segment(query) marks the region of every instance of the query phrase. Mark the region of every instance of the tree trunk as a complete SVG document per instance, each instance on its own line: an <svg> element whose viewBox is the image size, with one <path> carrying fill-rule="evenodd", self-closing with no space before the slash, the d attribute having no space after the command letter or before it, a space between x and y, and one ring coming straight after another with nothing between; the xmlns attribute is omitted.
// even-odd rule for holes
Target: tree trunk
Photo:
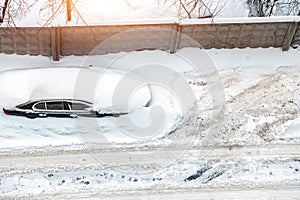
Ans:
<svg viewBox="0 0 300 200"><path fill-rule="evenodd" d="M2 8L2 13L0 19L0 23L3 23L5 16L6 10L8 6L9 0L5 0L4 4Z"/></svg>
<svg viewBox="0 0 300 200"><path fill-rule="evenodd" d="M66 0L67 15L67 21L71 21L71 0Z"/></svg>

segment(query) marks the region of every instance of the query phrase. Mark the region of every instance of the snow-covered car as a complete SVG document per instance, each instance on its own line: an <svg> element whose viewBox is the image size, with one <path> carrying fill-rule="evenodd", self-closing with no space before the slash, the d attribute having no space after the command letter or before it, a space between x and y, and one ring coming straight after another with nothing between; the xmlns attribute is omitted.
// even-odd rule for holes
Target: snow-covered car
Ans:
<svg viewBox="0 0 300 200"><path fill-rule="evenodd" d="M93 110L93 106L91 102L81 100L67 99L50 99L46 100L41 100L29 101L25 103L16 106L12 108L3 108L4 114L9 115L24 116L29 118L46 117L55 117L70 118L74 118L79 116L88 117L103 117L110 116L119 117L120 115L129 114L127 113L100 113L97 111Z"/></svg>

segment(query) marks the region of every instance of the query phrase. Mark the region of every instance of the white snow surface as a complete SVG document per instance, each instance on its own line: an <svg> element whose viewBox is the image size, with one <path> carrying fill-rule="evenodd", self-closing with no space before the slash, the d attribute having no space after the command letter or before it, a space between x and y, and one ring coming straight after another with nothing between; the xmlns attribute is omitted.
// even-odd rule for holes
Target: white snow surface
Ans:
<svg viewBox="0 0 300 200"><path fill-rule="evenodd" d="M48 194L67 193L77 192L82 188L85 192L90 191L109 191L111 192L120 190L124 191L145 190L155 190L173 188L178 188L183 189L194 188L203 189L219 187L230 187L234 188L235 185L245 185L245 183L253 186L261 184L266 185L272 183L279 184L282 182L299 184L299 162L281 159L275 163L271 160L265 159L256 159L252 160L246 159L222 160L198 160L192 163L187 162L183 163L176 163L166 168L159 171L147 174L136 174L133 172L121 172L108 168L98 168L92 169L86 168L76 169L76 171L57 171L10 174L3 177L0 186L2 193L9 197L14 197L23 194L39 195L44 193ZM188 179L197 173L200 170L203 174L199 177L192 179Z"/></svg>
<svg viewBox="0 0 300 200"><path fill-rule="evenodd" d="M63 99L79 99L95 103L94 104L94 109L100 111L114 106L117 111L125 105L116 105L112 102L113 96L113 92L117 86L117 83L123 79L124 84L130 84L130 81L136 81L136 84L144 82L137 77L131 75L124 78L124 74L117 72L119 71L104 70L96 71L88 68L72 67L57 67L55 68L38 68L19 70L6 71L1 73L0 82L1 99L0 102L1 105L11 106L23 103L30 100L47 99L51 99L59 97ZM134 94L130 100L131 103L130 108L138 108L146 105L151 97L150 91L148 85L144 85ZM80 83L79 77L85 79L85 82L79 86L87 88L77 92L76 89ZM92 84L95 88L93 88L92 95L88 95L87 89L91 87ZM92 78L94 82L90 81ZM104 87L109 85L111 87ZM60 83L59 85L54 83ZM124 95L123 98L127 98ZM123 112L127 112L124 109Z"/></svg>
<svg viewBox="0 0 300 200"><path fill-rule="evenodd" d="M141 65L158 65L167 66L183 76L190 73L194 68L178 55L193 55L193 48L187 48L179 51L175 54L171 54L159 50L112 54L97 56L77 56L63 57L60 62L52 62L49 58L40 56L0 55L0 83L0 97L1 107L13 106L33 99L48 98L69 98L74 96L74 89L76 85L76 79L80 70L98 74L103 71L103 67L112 60L122 57L122 59L115 61L106 74L106 84L92 97L96 109L103 109L110 107L114 89L112 89L125 73L126 70L130 71ZM123 121L115 122L113 118L96 119L97 127L90 125L89 120L81 119L87 123L78 123L71 119L58 119L52 118L32 120L13 116L6 116L2 111L0 115L1 121L0 125L2 130L0 139L1 143L1 149L37 146L49 146L80 144L87 141L83 141L79 132L90 133L95 133L99 127L106 138L105 142L128 143L142 142L138 139L129 134L135 131ZM273 48L264 49L260 48L256 49L218 49L205 50L206 54L210 59L215 68L220 71L221 77L230 77L240 79L240 83L229 87L225 87L225 99L230 101L247 89L263 81L265 75L274 73L278 68L287 66L296 68L300 66L299 51L292 49L286 52ZM168 89L152 85L150 87L153 105L160 105L164 110L166 115L164 129L158 137L162 137L179 126L182 111L177 99ZM151 106L150 108L136 109L130 115L130 119L139 127L147 127L151 122ZM251 132L258 126L276 120L276 117L258 117L249 116L245 130ZM139 108L149 100L149 91L146 86L140 90L133 97ZM196 85L206 83L188 76L187 82L193 83L192 87L197 97L205 94L204 89ZM289 132L298 133L293 128L289 128ZM127 135L120 131L120 127L128 133ZM235 72L241 74L234 77ZM80 62L80 68L71 66L77 66ZM229 112L232 107L228 107ZM202 73L206 73L205 69Z"/></svg>
<svg viewBox="0 0 300 200"><path fill-rule="evenodd" d="M3 155L3 159L0 186L0 198L31 198L66 194L75 196L81 192L93 194L97 191L106 192L145 190L159 191L163 189L169 190L198 188L197 190L212 188L228 188L232 189L299 186L299 160L296 153L300 142L300 97L300 70L299 50L294 49L284 52L277 48L237 49L215 49L205 50L198 54L198 49L184 48L173 54L158 50L111 54L99 56L77 56L63 57L60 62L52 62L50 58L39 56L0 55L0 108L34 98L39 98L45 95L60 96L72 96L74 91L74 77L78 77L78 70L83 68L92 73L100 73L112 60L107 77L114 77L142 66L156 69L156 77L182 77L192 89L201 107L190 111L191 117L186 122L181 120L185 114L176 95L169 90L173 88L150 85L151 107L133 110L129 117L136 127L130 125L127 117L118 119L108 117L96 119L84 118L72 119L50 118L30 119L14 116L8 116L0 111L0 151ZM161 154L158 160L160 166L156 166L155 160L148 160L153 154L145 153L146 164L140 166L138 160L132 159L132 163L113 166L102 165L98 161L91 161L90 154L82 156L78 154L64 155L64 151L81 151L94 145L102 147L105 153L112 151L113 159L124 158L120 155L113 153L118 148L123 151L122 147L134 149L149 147L163 147L180 135L190 140L201 140L202 128L210 125L211 121L224 121L221 128L203 145L221 145L220 149L202 158L202 152L184 154L166 166L159 162L173 156L169 151L168 155ZM211 100L208 96L207 85L211 84L209 77L215 69L222 81L226 107L223 119L215 118L213 111L217 108L211 106ZM136 135L137 131L150 125L155 119L164 119L163 129L152 135ZM32 167L30 162L38 162L47 158L54 159L58 156L69 164L60 163L56 165L50 160ZM192 62L195 58L191 55L202 55L197 69L183 57L188 55ZM151 109L156 106L163 108L165 116L161 118L160 113L151 114ZM168 76L154 66L166 67L174 72ZM17 163L14 170L4 162ZM150 173L137 173L148 169L157 169ZM146 74L137 74L139 78L148 80ZM104 98L111 99L111 91L106 91L109 95ZM275 145L269 151L266 144ZM36 89L43 84L46 90ZM227 150L226 145L232 145L232 150ZM144 155L143 152L136 151L136 155ZM100 105L102 99L95 95ZM52 155L56 148L60 153ZM292 150L291 154L286 154L285 150ZM233 146L243 147L235 150ZM104 137L99 137L99 130ZM127 154L131 159L134 154ZM199 120L201 127L196 126ZM52 167L44 167L50 163ZM235 154L236 150L242 154Z"/></svg>

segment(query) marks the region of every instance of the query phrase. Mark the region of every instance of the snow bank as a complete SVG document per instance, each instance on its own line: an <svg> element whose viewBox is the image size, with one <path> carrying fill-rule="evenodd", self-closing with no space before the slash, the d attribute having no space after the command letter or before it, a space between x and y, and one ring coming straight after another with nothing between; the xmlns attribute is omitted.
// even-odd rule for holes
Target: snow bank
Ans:
<svg viewBox="0 0 300 200"><path fill-rule="evenodd" d="M228 68L241 67L245 68L250 67L255 67L259 69L273 70L281 66L285 66L298 67L300 66L300 58L299 60L300 53L299 49L291 49L288 51L284 52L279 48L275 48L272 47L268 48L256 48L234 49L213 49L205 50L215 64L216 68L220 70Z"/></svg>
<svg viewBox="0 0 300 200"><path fill-rule="evenodd" d="M40 99L59 99L63 98L70 99L79 99L94 102L96 111L113 107L118 108L122 107L126 109L127 105L113 105L114 92L121 79L125 85L130 84L134 81L142 83L143 82L136 77L126 77L126 80L122 80L125 74L122 74L107 70L101 72L79 67L59 67L55 68L41 68L18 70L11 70L0 73L0 97L1 95L0 105L5 106L11 106L26 102L26 101ZM138 93L132 95L132 99L127 98L130 108L137 108L144 107L151 98L149 87L145 85L135 92Z"/></svg>
<svg viewBox="0 0 300 200"><path fill-rule="evenodd" d="M187 67L183 61L175 54L169 54L168 52L157 50L151 51L134 52L126 53L123 52L96 56L72 56L62 57L60 62L52 62L49 57L39 56L19 55L13 54L9 55L5 54L0 54L0 72L13 69L19 69L53 67L79 66L88 67L89 65L97 67L104 67L113 60L126 54L127 58L126 62L118 63L118 69L129 70L133 68L137 63L144 62L148 63L153 62L160 64L169 64L176 71L182 71L191 70L190 66ZM279 48L269 47L271 48L260 48L228 49L216 49L202 50L207 53L210 58L214 63L216 68L220 70L227 68L240 67L250 67L275 68L282 66L300 66L300 60L299 58L300 52L299 50L290 48L289 51L284 52ZM178 51L179 53L190 48L186 48Z"/></svg>
<svg viewBox="0 0 300 200"><path fill-rule="evenodd" d="M111 54L96 56L77 56L63 57L60 62L53 63L49 58L40 56L16 55L8 55L0 54L0 105L4 106L22 103L30 99L46 97L51 98L55 97L66 98L73 97L78 74L82 70L88 74L96 74L96 78L104 67L114 59L114 65L110 67L111 72L103 80L106 84L99 82L92 97L98 110L105 104L109 106L112 96L111 88L115 87L117 80L125 76L120 71L130 71L137 67L142 65L146 66L152 64L168 66L180 75L185 76L194 68L180 57L179 54L190 53L193 49L187 48L178 51L175 55L160 50ZM229 81L225 89L226 97L229 101L265 79L265 75L274 73L278 67L290 66L295 68L300 67L299 50L292 49L283 53L281 49L271 48L264 49L260 48L256 49L246 49L213 49L204 51L213 62L216 68L221 71L220 75L224 78L225 84ZM71 119L53 119L55 118L29 120L29 119L11 116L5 116L1 111L0 120L0 127L2 131L0 137L0 148L17 148L23 146L37 146L83 144L78 134L78 125ZM150 86L153 106L158 105L165 109L165 120L164 131L156 137L159 138L175 129L179 125L181 113L179 101L171 92L161 87ZM116 125L113 118L104 118L96 121L109 143L129 143L141 141L121 132L120 127L129 134L135 131L123 121ZM151 116L151 107L131 113L130 118L136 126L141 128L149 126L154 118L160 119L160 116ZM204 94L205 81L198 77L191 76L186 80L191 83L196 95ZM149 100L149 90L137 90L135 97L142 97L140 101L136 99L137 104L141 105ZM81 133L94 133L97 128L90 126L89 120L83 120L80 127ZM65 67L79 64L85 67ZM124 59L115 60L120 57ZM237 109L231 107L227 109Z"/></svg>

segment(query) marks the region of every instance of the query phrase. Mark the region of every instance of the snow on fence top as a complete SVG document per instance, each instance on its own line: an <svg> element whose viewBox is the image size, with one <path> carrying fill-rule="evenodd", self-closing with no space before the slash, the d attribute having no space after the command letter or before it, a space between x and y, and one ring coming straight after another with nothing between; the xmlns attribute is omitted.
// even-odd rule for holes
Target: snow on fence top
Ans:
<svg viewBox="0 0 300 200"><path fill-rule="evenodd" d="M226 18L218 18L220 17L215 18L195 19L185 19L181 20L177 18L154 19L153 20L149 19L133 20L122 20L106 21L102 21L96 24L94 23L89 23L89 25L94 26L105 26L126 25L140 25L161 24L171 24L186 25L207 24L230 24L235 23L233 24L242 23L268 23L289 22L300 22L300 16L272 16L270 17L248 17Z"/></svg>
<svg viewBox="0 0 300 200"><path fill-rule="evenodd" d="M177 18L151 19L129 20L122 20L106 21L102 21L96 24L94 23L89 23L90 26L106 26L127 25L150 25L169 24L188 25L209 24L236 24L241 23L239 24L248 23L268 23L289 22L300 22L300 16L272 16L270 17L248 17L226 18L218 18L220 17L215 18L195 19L185 19L181 20Z"/></svg>
<svg viewBox="0 0 300 200"><path fill-rule="evenodd" d="M273 16L271 17L255 17L231 18L216 18L196 19L189 19L181 20L179 23L182 25L187 25L206 24L236 24L241 23L239 24L248 23L246 24L253 23L270 23L289 22L300 22L300 16Z"/></svg>
<svg viewBox="0 0 300 200"><path fill-rule="evenodd" d="M215 18L212 22L212 19L202 19L177 21L174 19L124 22L123 24L108 23L95 26L52 27L44 27L0 28L0 53L13 54L11 53L38 55L53 56L54 60L58 60L60 56L79 55L88 55L97 45L103 44L101 50L93 54L100 54L113 53L123 51L127 52L129 51L149 49L159 49L174 52L178 49L188 47L200 46L206 49L215 48L244 48L249 47L253 48L282 47L283 50L287 50L291 46L295 46L300 45L300 17L272 17L270 18L257 18L227 19ZM130 31L129 37L118 37L111 43L105 43L110 37Z"/></svg>

